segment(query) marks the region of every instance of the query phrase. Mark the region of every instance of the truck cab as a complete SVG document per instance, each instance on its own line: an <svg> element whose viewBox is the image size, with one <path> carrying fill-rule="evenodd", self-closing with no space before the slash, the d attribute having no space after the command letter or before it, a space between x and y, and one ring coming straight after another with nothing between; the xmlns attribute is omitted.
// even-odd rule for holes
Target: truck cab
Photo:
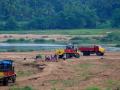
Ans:
<svg viewBox="0 0 120 90"><path fill-rule="evenodd" d="M16 75L14 69L13 61L11 60L0 60L0 83L1 83L6 86L6 84L7 86L10 81L14 83L15 83L16 79Z"/></svg>

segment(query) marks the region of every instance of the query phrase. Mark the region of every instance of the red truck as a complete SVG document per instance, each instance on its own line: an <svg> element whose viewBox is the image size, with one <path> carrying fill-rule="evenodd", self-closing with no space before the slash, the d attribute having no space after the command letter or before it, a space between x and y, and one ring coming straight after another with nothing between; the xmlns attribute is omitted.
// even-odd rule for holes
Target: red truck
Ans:
<svg viewBox="0 0 120 90"><path fill-rule="evenodd" d="M103 56L105 51L105 49L103 47L99 46L98 46L94 45L96 46L87 47L83 46L78 48L80 51L81 52L83 53L83 56L90 56L90 54L96 54L98 56Z"/></svg>

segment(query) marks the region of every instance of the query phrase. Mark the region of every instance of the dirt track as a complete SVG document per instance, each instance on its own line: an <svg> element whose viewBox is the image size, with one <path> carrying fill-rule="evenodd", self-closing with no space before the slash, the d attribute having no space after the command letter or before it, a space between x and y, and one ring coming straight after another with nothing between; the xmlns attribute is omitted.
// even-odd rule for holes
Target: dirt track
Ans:
<svg viewBox="0 0 120 90"><path fill-rule="evenodd" d="M81 56L80 59L73 59L65 61L60 60L59 62L42 62L34 63L34 59L35 55L40 53L43 54L51 54L54 52L29 52L27 53L0 53L0 58L3 59L12 59L15 61L16 73L18 74L17 77L17 81L15 86L21 87L24 86L32 86L34 89L39 90L52 90L52 88L56 88L58 90L83 90L87 87L92 86L98 86L103 89L110 88L114 89L120 86L120 52L106 52L105 56L104 57L92 56ZM0 86L0 90L7 90L12 86L10 85L6 87ZM27 58L27 60L23 60L23 58ZM43 69L40 68L42 65Z"/></svg>

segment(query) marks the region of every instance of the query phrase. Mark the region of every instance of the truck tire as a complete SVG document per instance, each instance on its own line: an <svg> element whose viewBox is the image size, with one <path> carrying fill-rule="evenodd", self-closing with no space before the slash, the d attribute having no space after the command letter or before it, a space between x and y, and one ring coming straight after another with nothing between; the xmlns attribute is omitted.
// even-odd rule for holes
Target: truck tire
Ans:
<svg viewBox="0 0 120 90"><path fill-rule="evenodd" d="M75 58L79 58L80 56L81 55L77 53L75 54L74 55Z"/></svg>
<svg viewBox="0 0 120 90"><path fill-rule="evenodd" d="M104 56L104 53L98 52L95 54L98 56Z"/></svg>
<svg viewBox="0 0 120 90"><path fill-rule="evenodd" d="M83 56L90 56L90 52L83 52Z"/></svg>
<svg viewBox="0 0 120 90"><path fill-rule="evenodd" d="M8 78L4 78L3 83L4 86L7 86L8 84Z"/></svg>
<svg viewBox="0 0 120 90"><path fill-rule="evenodd" d="M70 58L70 54L68 53L66 53L66 59Z"/></svg>
<svg viewBox="0 0 120 90"><path fill-rule="evenodd" d="M13 76L12 79L12 83L15 83L16 81L16 76Z"/></svg>
<svg viewBox="0 0 120 90"><path fill-rule="evenodd" d="M64 54L61 55L60 54L58 58L61 59L64 57Z"/></svg>

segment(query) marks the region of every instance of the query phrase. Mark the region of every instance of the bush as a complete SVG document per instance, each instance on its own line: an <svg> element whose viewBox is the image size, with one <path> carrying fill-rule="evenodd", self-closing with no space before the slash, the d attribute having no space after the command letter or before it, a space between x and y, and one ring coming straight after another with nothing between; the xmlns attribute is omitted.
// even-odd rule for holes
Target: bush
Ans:
<svg viewBox="0 0 120 90"><path fill-rule="evenodd" d="M44 39L35 39L34 42L37 43L45 43L47 41Z"/></svg>
<svg viewBox="0 0 120 90"><path fill-rule="evenodd" d="M50 40L40 39L36 39L35 38L34 43L54 43L56 41L54 40Z"/></svg>
<svg viewBox="0 0 120 90"><path fill-rule="evenodd" d="M9 39L4 42L11 43L16 42L18 40L14 39Z"/></svg>
<svg viewBox="0 0 120 90"><path fill-rule="evenodd" d="M84 38L78 37L74 37L69 40L83 40L87 38Z"/></svg>
<svg viewBox="0 0 120 90"><path fill-rule="evenodd" d="M55 40L51 39L52 40L47 40L48 43L55 43Z"/></svg>
<svg viewBox="0 0 120 90"><path fill-rule="evenodd" d="M114 33L110 33L106 36L100 39L101 42L119 42L120 40L120 32L112 32Z"/></svg>
<svg viewBox="0 0 120 90"><path fill-rule="evenodd" d="M19 51L15 48L11 48L13 49L9 49L6 51L11 52L17 52Z"/></svg>
<svg viewBox="0 0 120 90"><path fill-rule="evenodd" d="M39 53L36 57L36 59L39 59L37 58L42 59L42 55L40 54Z"/></svg>
<svg viewBox="0 0 120 90"><path fill-rule="evenodd" d="M11 43L23 43L32 42L29 40L27 40L23 38L19 39L9 39L4 42Z"/></svg>
<svg viewBox="0 0 120 90"><path fill-rule="evenodd" d="M114 47L120 47L120 44L118 44Z"/></svg>

